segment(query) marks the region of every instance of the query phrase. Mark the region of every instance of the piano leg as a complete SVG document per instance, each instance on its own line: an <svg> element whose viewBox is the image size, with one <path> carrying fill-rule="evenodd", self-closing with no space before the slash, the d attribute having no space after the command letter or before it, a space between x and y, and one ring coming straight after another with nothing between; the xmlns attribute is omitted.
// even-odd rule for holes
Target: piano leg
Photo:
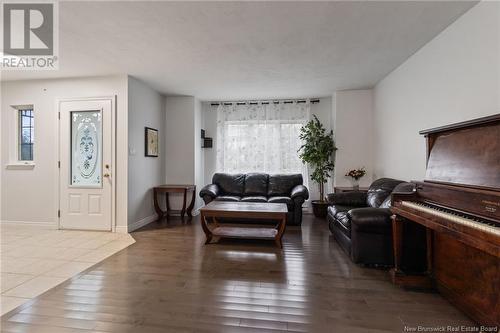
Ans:
<svg viewBox="0 0 500 333"><path fill-rule="evenodd" d="M402 270L404 224L409 221L398 215L394 215L390 218L392 219L393 237L394 259L394 268L390 270L390 276L393 283L402 287L411 289L428 290L434 289L431 277L432 263L432 230L427 229L426 233L427 247L427 270L424 275L407 274Z"/></svg>
<svg viewBox="0 0 500 333"><path fill-rule="evenodd" d="M427 274L431 279L433 276L433 233L432 229L428 228L426 228L426 232L427 252Z"/></svg>
<svg viewBox="0 0 500 333"><path fill-rule="evenodd" d="M403 219L395 215L391 216L392 222L393 241L394 259L395 263L394 272L397 274L402 273L401 269L402 257L402 247L403 225Z"/></svg>

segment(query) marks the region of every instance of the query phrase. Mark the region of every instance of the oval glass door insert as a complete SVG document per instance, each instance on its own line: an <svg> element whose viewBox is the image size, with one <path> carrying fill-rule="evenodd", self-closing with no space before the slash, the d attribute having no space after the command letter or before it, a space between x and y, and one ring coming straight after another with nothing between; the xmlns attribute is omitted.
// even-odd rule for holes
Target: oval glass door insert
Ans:
<svg viewBox="0 0 500 333"><path fill-rule="evenodd" d="M100 109L95 111L71 111L71 185L89 187L97 187L101 186L102 178L102 117Z"/></svg>

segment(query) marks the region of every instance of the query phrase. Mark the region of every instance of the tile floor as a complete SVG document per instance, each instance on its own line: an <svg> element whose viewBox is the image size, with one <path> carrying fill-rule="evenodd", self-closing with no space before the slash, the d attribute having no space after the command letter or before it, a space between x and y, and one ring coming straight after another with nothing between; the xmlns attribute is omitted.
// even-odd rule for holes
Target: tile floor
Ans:
<svg viewBox="0 0 500 333"><path fill-rule="evenodd" d="M59 284L134 243L134 239L128 234L101 232L60 230L44 227L6 224L0 226L0 316Z"/></svg>

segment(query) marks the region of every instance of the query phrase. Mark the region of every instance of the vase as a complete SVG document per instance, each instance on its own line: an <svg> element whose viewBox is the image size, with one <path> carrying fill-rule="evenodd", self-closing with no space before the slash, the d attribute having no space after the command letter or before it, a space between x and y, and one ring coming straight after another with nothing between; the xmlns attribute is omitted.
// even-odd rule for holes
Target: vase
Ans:
<svg viewBox="0 0 500 333"><path fill-rule="evenodd" d="M353 186L351 187L353 187L353 191L359 191L359 179L355 179L353 178L352 182Z"/></svg>

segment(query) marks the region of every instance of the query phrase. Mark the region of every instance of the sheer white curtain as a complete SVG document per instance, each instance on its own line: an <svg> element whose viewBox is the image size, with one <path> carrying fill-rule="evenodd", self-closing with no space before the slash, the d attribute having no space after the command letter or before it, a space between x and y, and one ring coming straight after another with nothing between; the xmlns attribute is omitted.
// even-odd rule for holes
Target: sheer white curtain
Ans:
<svg viewBox="0 0 500 333"><path fill-rule="evenodd" d="M310 119L310 104L307 100L305 103L264 102L239 104L235 103L225 105L221 102L217 111L217 168L218 172L237 173L257 172L274 173L302 173L304 177L304 182L307 183L308 179L306 166L300 161L297 151L301 145L299 134L300 128Z"/></svg>

